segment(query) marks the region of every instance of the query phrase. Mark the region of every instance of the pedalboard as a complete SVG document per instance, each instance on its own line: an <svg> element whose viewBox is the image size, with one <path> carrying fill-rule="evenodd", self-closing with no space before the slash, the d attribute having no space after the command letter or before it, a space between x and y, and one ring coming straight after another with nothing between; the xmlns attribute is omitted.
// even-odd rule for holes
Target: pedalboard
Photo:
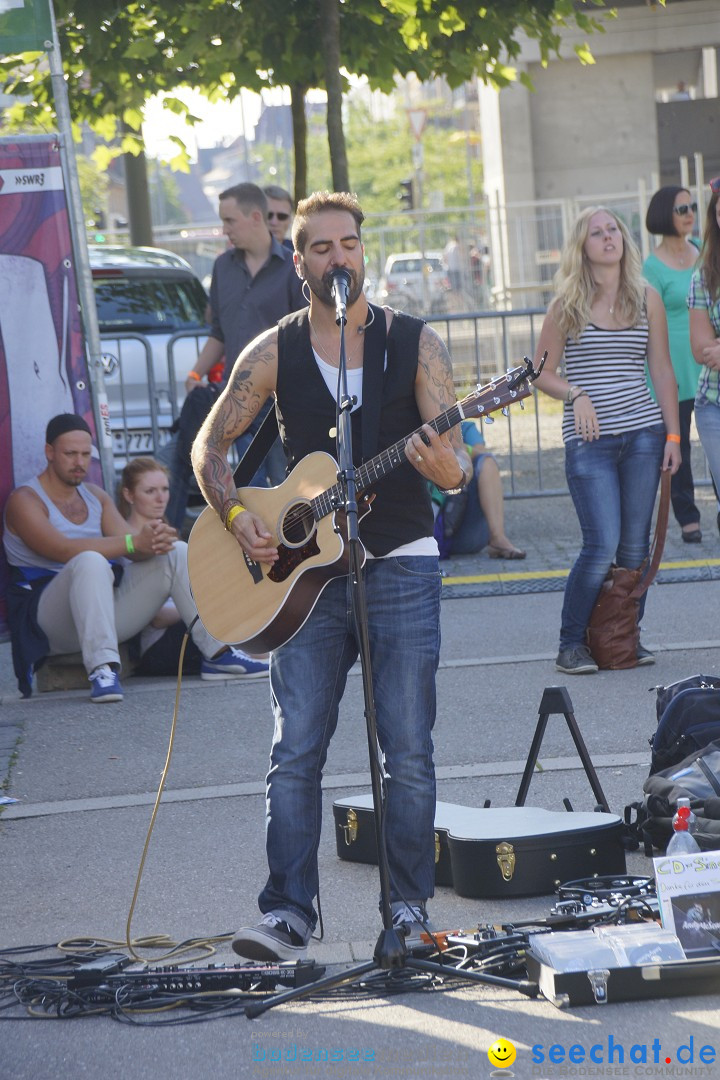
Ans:
<svg viewBox="0 0 720 1080"><path fill-rule="evenodd" d="M302 961L286 964L272 965L251 963L241 966L211 965L201 968L155 967L133 971L121 970L115 957L114 970L108 970L109 964L102 971L93 963L81 966L68 981L68 990L76 990L95 987L106 992L123 987L144 995L169 994L221 993L234 990L247 992L272 990L277 986L288 988L301 987L318 980L326 970L312 961ZM131 962L125 957L120 957L127 965Z"/></svg>

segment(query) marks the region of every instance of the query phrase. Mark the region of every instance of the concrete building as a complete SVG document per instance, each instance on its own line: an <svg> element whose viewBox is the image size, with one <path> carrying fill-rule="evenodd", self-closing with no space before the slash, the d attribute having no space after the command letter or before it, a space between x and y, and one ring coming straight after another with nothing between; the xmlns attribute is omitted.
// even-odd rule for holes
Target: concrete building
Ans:
<svg viewBox="0 0 720 1080"><path fill-rule="evenodd" d="M603 21L607 32L593 34L587 39L596 63L582 66L574 52L587 38L575 27L563 32L561 55L542 67L537 43L527 40L515 65L532 79L534 93L518 82L500 92L482 86L480 96L485 188L491 207L496 206L493 248L504 253L495 277L520 294L533 278L546 281L554 269L553 254L561 243L569 199L585 203L613 195L619 204L626 193L626 218L640 240L643 191L649 194L660 184L699 181L720 173L720 100L718 96L717 52L720 45L720 3L716 0L667 0L666 6L639 0L614 0L618 18ZM541 205L547 202L559 204L556 211ZM603 19L601 9L591 9L590 14ZM689 170L683 174L682 157L689 161ZM522 205L536 207L532 213L519 210Z"/></svg>

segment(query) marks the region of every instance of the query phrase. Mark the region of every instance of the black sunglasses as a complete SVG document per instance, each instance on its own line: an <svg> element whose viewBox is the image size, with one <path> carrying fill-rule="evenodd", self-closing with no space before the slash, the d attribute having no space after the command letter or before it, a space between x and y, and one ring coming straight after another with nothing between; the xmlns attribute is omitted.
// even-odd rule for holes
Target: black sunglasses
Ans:
<svg viewBox="0 0 720 1080"><path fill-rule="evenodd" d="M697 201L689 204L682 204L674 207L674 212L681 216L685 216L689 213L696 214L698 208Z"/></svg>
<svg viewBox="0 0 720 1080"><path fill-rule="evenodd" d="M285 222L289 219L290 215L288 212L280 212L268 211L268 219L271 220L276 219L281 222Z"/></svg>

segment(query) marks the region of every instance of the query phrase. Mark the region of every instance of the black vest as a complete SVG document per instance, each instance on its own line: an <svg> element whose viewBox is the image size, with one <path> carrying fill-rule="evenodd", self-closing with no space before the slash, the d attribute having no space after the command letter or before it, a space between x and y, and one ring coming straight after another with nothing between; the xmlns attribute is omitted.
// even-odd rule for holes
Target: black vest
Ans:
<svg viewBox="0 0 720 1080"><path fill-rule="evenodd" d="M354 462L356 467L408 435L423 423L414 398L421 320L402 313L395 313L385 342L385 311L375 306L374 333L367 332L364 349L363 374L363 405L351 414ZM335 402L318 368L310 343L307 308L286 316L278 324L277 416L280 432L290 468L310 453L322 450L336 458L336 443L329 431L337 426ZM433 516L426 483L422 476L405 461L371 487L376 496L371 512L362 519L359 529L361 540L371 554L379 558L402 545L433 534ZM383 373L385 347L387 351L387 367ZM380 406L379 415L376 407L378 392Z"/></svg>

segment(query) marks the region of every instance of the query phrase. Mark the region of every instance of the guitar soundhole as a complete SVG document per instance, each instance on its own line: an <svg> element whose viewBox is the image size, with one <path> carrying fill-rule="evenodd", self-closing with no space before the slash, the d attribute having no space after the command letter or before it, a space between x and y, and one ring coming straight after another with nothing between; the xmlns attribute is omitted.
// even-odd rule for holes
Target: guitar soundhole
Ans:
<svg viewBox="0 0 720 1080"><path fill-rule="evenodd" d="M287 508L282 515L279 531L279 536L288 547L295 548L303 546L313 534L315 530L315 522L311 506L305 501L298 501Z"/></svg>

